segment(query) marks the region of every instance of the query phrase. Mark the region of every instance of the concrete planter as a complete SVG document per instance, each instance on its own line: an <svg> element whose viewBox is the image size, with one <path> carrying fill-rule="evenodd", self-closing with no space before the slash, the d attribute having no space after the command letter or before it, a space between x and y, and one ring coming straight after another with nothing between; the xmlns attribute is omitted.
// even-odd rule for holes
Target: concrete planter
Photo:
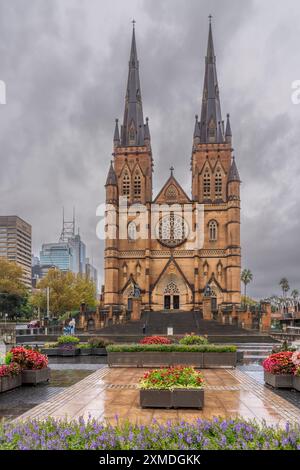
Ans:
<svg viewBox="0 0 300 470"><path fill-rule="evenodd" d="M44 354L48 356L57 356L58 354L59 348L42 348L41 350L42 354Z"/></svg>
<svg viewBox="0 0 300 470"><path fill-rule="evenodd" d="M264 380L266 384L270 385L275 388L293 388L293 382L294 376L292 375L284 374L280 375L272 374L266 371L264 371Z"/></svg>
<svg viewBox="0 0 300 470"><path fill-rule="evenodd" d="M107 352L105 347L103 348L91 348L91 353L92 355L101 356L107 355Z"/></svg>
<svg viewBox="0 0 300 470"><path fill-rule="evenodd" d="M205 352L203 355L203 368L210 368L231 367L235 367L237 363L237 353L235 352Z"/></svg>
<svg viewBox="0 0 300 470"><path fill-rule="evenodd" d="M45 382L49 380L50 378L51 373L50 372L50 368L46 367L46 368L35 370L23 370L21 376L22 374L22 384L32 384L36 385L39 383Z"/></svg>
<svg viewBox="0 0 300 470"><path fill-rule="evenodd" d="M204 389L183 389L165 390L147 389L145 390L140 390L140 406L143 408L195 408L202 409L204 405Z"/></svg>
<svg viewBox="0 0 300 470"><path fill-rule="evenodd" d="M237 354L229 352L220 353L210 352L212 353L192 352L180 352L143 351L139 352L108 352L108 365L111 367L167 367L177 365L186 365L193 366L197 368L235 367L237 362Z"/></svg>
<svg viewBox="0 0 300 470"><path fill-rule="evenodd" d="M76 356L80 354L80 349L78 348L67 349L63 348L58 348L58 352L57 355L60 356L68 357L72 356Z"/></svg>
<svg viewBox="0 0 300 470"><path fill-rule="evenodd" d="M298 391L300 391L300 376L294 376L293 379L293 388Z"/></svg>
<svg viewBox="0 0 300 470"><path fill-rule="evenodd" d="M92 354L92 348L79 348L80 350L80 355L83 356L88 356Z"/></svg>
<svg viewBox="0 0 300 470"><path fill-rule="evenodd" d="M22 381L21 372L20 374L16 376L6 377L0 377L0 392L5 392L13 389L18 387L22 385Z"/></svg>

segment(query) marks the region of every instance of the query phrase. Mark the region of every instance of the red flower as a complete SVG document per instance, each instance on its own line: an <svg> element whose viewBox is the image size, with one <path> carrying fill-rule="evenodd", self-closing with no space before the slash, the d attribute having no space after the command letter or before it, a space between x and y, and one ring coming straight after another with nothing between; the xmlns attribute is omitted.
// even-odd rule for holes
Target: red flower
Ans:
<svg viewBox="0 0 300 470"><path fill-rule="evenodd" d="M272 354L267 358L262 363L264 370L270 373L278 375L283 374L294 374L295 370L295 366L292 361L293 352L287 351Z"/></svg>
<svg viewBox="0 0 300 470"><path fill-rule="evenodd" d="M12 348L10 352L11 352L13 356L11 361L19 364L21 368L26 369L32 370L42 369L48 366L48 357L35 350L27 349L23 347L15 347L17 348Z"/></svg>
<svg viewBox="0 0 300 470"><path fill-rule="evenodd" d="M140 339L140 344L171 344L171 342L169 338L158 336L148 336L150 337L146 337L141 340Z"/></svg>

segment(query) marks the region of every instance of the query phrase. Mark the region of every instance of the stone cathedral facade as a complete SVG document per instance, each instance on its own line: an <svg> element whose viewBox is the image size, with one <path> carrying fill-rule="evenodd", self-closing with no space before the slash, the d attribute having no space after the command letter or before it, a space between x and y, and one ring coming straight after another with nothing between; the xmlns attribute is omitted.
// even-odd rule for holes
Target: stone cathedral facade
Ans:
<svg viewBox="0 0 300 470"><path fill-rule="evenodd" d="M204 297L208 294L212 299L215 309L220 305L241 304L240 189L240 179L232 148L232 136L229 114L225 123L222 118L211 22L210 22L205 67L201 115L195 119L191 158L191 194L187 195L175 177L173 167L166 182L157 195L153 195L153 159L148 117L144 121L135 32L133 28L124 116L122 125L116 120L113 144L113 158L108 173L106 184L107 222L106 229L108 233L105 244L105 271L104 306L127 307L136 291L141 299L142 309L159 311L168 310L182 311L201 310ZM127 215L125 226L121 229L120 215L125 211ZM189 233L194 234L200 243L190 243ZM147 212L147 218L140 217ZM190 166L187 160L186 169Z"/></svg>

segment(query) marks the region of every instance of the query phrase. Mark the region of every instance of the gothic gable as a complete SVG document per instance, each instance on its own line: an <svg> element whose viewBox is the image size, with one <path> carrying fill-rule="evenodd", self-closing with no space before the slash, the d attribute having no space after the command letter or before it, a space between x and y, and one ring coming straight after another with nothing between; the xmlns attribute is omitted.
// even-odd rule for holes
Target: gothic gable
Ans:
<svg viewBox="0 0 300 470"><path fill-rule="evenodd" d="M172 174L159 192L154 201L157 204L173 204L180 203L182 204L191 202L190 198L187 195L181 186Z"/></svg>

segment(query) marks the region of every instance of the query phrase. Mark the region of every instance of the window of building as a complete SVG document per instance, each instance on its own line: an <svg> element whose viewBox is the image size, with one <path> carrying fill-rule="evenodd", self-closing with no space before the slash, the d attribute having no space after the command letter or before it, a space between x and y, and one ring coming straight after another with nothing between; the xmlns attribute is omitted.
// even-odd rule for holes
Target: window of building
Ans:
<svg viewBox="0 0 300 470"><path fill-rule="evenodd" d="M131 221L128 225L128 237L129 241L135 241L137 238L137 227L135 222L133 221Z"/></svg>
<svg viewBox="0 0 300 470"><path fill-rule="evenodd" d="M218 226L216 221L211 221L209 224L209 237L210 241L217 241L218 233Z"/></svg>
<svg viewBox="0 0 300 470"><path fill-rule="evenodd" d="M208 169L207 168L204 174L203 183L204 198L205 197L210 197L211 191L211 179L210 174Z"/></svg>
<svg viewBox="0 0 300 470"><path fill-rule="evenodd" d="M127 171L126 171L123 177L122 187L122 191L123 195L130 195L130 177Z"/></svg>
<svg viewBox="0 0 300 470"><path fill-rule="evenodd" d="M139 173L136 173L134 179L134 196L136 197L140 197L141 195L141 177Z"/></svg>
<svg viewBox="0 0 300 470"><path fill-rule="evenodd" d="M218 196L222 196L222 177L221 172L218 168L216 175L215 176L215 195Z"/></svg>

